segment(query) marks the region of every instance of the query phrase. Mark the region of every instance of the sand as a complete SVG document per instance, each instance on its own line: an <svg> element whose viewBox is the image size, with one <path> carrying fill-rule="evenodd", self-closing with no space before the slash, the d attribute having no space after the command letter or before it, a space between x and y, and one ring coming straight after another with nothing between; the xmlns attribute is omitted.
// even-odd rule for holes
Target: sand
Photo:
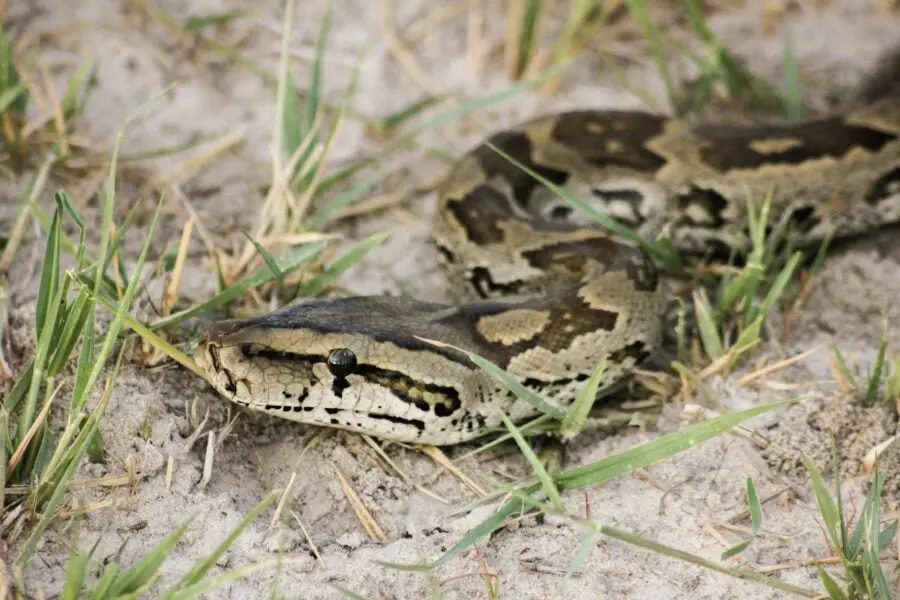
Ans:
<svg viewBox="0 0 900 600"><path fill-rule="evenodd" d="M399 477L360 437L243 413L223 436L223 427L238 413L201 380L173 364L149 368L130 362L123 366L102 429L107 461L82 466L76 479L110 483L76 492L67 507L93 507L82 522L77 545L88 549L99 537L98 560L110 560L123 545L121 561L129 566L191 514L195 516L158 581L158 593L208 553L271 490L293 485L288 517L273 524L271 508L252 524L213 569L213 574L283 555L289 566L261 571L209 594L213 598L339 598L335 583L370 598L490 598L485 573L494 575L500 598L777 598L790 596L613 540L600 539L577 574L564 578L584 534L564 519L525 517L429 575L394 570L376 563L433 561L490 513L491 506L460 515L456 510L478 498L473 491L417 449L390 445L384 451L407 477ZM855 408L841 393L831 370L832 341L865 372L875 359L884 309L892 323L900 322L900 245L887 233L837 250L818 278L786 344L779 342L780 320L773 319L774 337L733 375L708 380L719 409L738 409L808 393L818 398L749 423L769 444L764 450L741 436L724 435L638 473L563 497L568 511L608 525L715 560L744 535L718 526L744 509L746 478L752 477L766 503L763 535L732 564L760 570L777 564L772 576L805 588L821 589L812 561L832 556L799 453L808 453L827 470L832 433L842 444L845 500L857 513L872 477L861 466L864 453L897 432L896 411ZM176 240L187 218L176 193L190 200L213 239L224 247L239 246L270 181L275 88L254 73L165 30L135 3L83 0L64 9L57 0L35 0L6 7L13 31L38 36L41 58L59 89L86 57L96 61L97 78L78 131L95 147L110 147L126 116L168 86L173 86L134 123L123 142L126 156L206 138L240 135L241 144L195 172L183 166L204 149L140 163L169 195L160 239ZM370 118L384 117L424 97L423 86L472 98L506 87L498 42L504 34L500 3L485 13L481 73L466 55L466 4L408 0L397 7L396 24L403 28L422 75L416 81L385 47L379 2L336 0L325 75L326 93L337 102L351 75L357 52L369 47L350 106ZM629 93L600 61L579 61L550 99L530 93L476 117L427 132L420 147L395 155L396 173L375 192L383 195L429 183L448 167L427 148L457 156L488 132L545 110L575 107L666 108L664 90L643 43L609 37L609 45L645 96ZM900 12L878 12L874 3L847 0L787 11L780 17L806 78L824 85L852 86L881 52L900 40ZM341 279L341 286L358 293L407 291L420 299L447 299L449 292L428 239L428 216L434 211L435 195L427 192L384 212L341 224L343 245L389 228L393 236ZM281 1L159 0L152 5L176 19L242 10L248 15L219 31L204 29L271 73L276 73L283 7ZM731 3L709 17L714 32L759 74L779 82L784 37L765 31L758 2ZM675 396L655 428L586 434L568 445L565 464L581 465L686 426L683 397ZM49 530L26 573L32 591L53 595L60 588L74 530L70 523ZM21 260L11 277L11 327L18 352L28 353L34 309L34 261ZM326 2L299 2L292 37L294 79L308 82L311 57ZM529 473L526 462L516 454L486 461L464 460L459 467L483 488ZM215 275L201 244L194 239L182 292L185 302L202 300L214 292ZM336 165L379 148L380 141L357 120L347 118L329 159ZM749 371L818 346L820 350L750 386L737 383ZM383 540L366 534L337 475L347 480L383 531ZM120 215L136 201L150 206L155 196L145 182L123 176ZM210 480L202 482L208 431L217 432ZM11 218L24 183L5 191L2 218ZM888 482L886 516L896 518L899 484L895 477ZM21 257L39 257L43 242L31 235ZM76 198L91 184L83 179L64 183ZM97 202L83 198L85 214L98 225ZM132 234L126 248L134 254L144 240ZM893 327L888 342L900 348L900 333ZM208 410L208 420L199 439L194 432ZM822 106L822 85L810 94ZM472 447L446 449L452 458Z"/></svg>

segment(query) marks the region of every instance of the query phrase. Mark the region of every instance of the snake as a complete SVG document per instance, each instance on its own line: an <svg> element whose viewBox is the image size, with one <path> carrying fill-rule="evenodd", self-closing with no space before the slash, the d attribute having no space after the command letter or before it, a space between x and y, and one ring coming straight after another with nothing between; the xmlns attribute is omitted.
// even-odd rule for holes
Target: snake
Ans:
<svg viewBox="0 0 900 600"><path fill-rule="evenodd" d="M635 372L660 345L663 338L665 303L660 271L644 247L601 225L565 197L570 194L648 239L666 238L678 251L697 253L749 251L748 210L757 199L768 198L770 230L790 226L797 246L819 243L827 237L856 237L900 220L900 49L882 60L847 108L798 122L696 123L648 111L585 109L546 114L494 133L461 156L439 187L433 239L460 301L440 303L387 295L305 299L265 315L212 322L195 352L195 360L214 389L237 405L302 423L351 431L390 441L439 446L461 443L504 428L504 417L516 423L541 414L543 407L480 365L472 355L488 360L549 405L564 411L596 372L598 399Z"/></svg>

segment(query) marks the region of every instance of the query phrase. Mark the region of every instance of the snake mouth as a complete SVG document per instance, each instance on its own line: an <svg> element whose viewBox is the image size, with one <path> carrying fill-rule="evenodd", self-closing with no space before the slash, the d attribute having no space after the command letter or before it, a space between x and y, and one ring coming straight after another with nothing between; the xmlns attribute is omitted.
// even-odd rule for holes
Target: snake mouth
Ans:
<svg viewBox="0 0 900 600"><path fill-rule="evenodd" d="M218 343L207 340L199 346L195 355L195 361L206 373L207 380L215 387L232 396L237 393L237 382L231 370L224 365L220 353L221 349Z"/></svg>

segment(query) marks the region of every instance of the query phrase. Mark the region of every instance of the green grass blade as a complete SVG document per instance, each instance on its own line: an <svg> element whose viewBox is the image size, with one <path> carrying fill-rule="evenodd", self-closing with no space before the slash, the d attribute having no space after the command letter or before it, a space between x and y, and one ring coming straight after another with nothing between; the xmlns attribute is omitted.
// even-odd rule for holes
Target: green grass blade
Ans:
<svg viewBox="0 0 900 600"><path fill-rule="evenodd" d="M649 254L667 265L676 265L681 263L679 257L668 251L666 247L649 241L607 214L597 210L567 190L534 171L499 148L494 144L486 142L487 146L504 159L536 180L556 195L560 197L610 231L637 245Z"/></svg>
<svg viewBox="0 0 900 600"><path fill-rule="evenodd" d="M63 116L68 122L72 122L80 116L85 102L83 95L91 86L91 80L95 77L97 69L95 64L89 60L85 60L81 64L76 72L69 80L66 89L60 103L60 108ZM62 134L65 132L58 132Z"/></svg>
<svg viewBox="0 0 900 600"><path fill-rule="evenodd" d="M849 385L852 389L856 389L857 387L856 379L853 373L840 350L836 344L832 344L832 348L840 375Z"/></svg>
<svg viewBox="0 0 900 600"><path fill-rule="evenodd" d="M331 219L335 215L374 189L382 180L384 176L379 175L368 178L347 190L338 194L322 206L308 221L306 225L307 231L313 231L317 230Z"/></svg>
<svg viewBox="0 0 900 600"><path fill-rule="evenodd" d="M760 284L763 280L765 275L763 266L757 262L748 262L736 277L728 283L716 302L715 315L715 320L720 321L743 300L755 297Z"/></svg>
<svg viewBox="0 0 900 600"><path fill-rule="evenodd" d="M855 560L861 551L866 531L867 522L865 516L862 516L857 522L845 548L844 554L848 559ZM870 508L880 502L881 488L879 478L880 474L877 474L875 480L870 487L863 505L863 515L865 515Z"/></svg>
<svg viewBox="0 0 900 600"><path fill-rule="evenodd" d="M724 356L725 352L724 346L718 331L718 326L713 316L713 311L705 291L701 288L694 292L693 297L694 301L697 324L704 350L709 358L716 359Z"/></svg>
<svg viewBox="0 0 900 600"><path fill-rule="evenodd" d="M321 273L311 280L300 285L294 294L294 298L313 296L319 293L346 271L361 261L363 257L386 240L392 233L388 231L374 234L356 243L342 255L336 259Z"/></svg>
<svg viewBox="0 0 900 600"><path fill-rule="evenodd" d="M59 302L60 270L60 246L59 242L62 213L58 205L52 219L47 240L38 293L36 301L36 313L35 317L36 331L35 339L40 339L45 330L50 314L50 305ZM50 321L49 326L55 325L55 321Z"/></svg>
<svg viewBox="0 0 900 600"><path fill-rule="evenodd" d="M544 491L547 495L554 510L560 513L564 511L561 498L552 478L544 467L541 461L524 438L521 433L505 414L501 411L500 416L505 426L507 427L520 450L535 473Z"/></svg>
<svg viewBox="0 0 900 600"><path fill-rule="evenodd" d="M88 398L87 389L88 378L96 351L94 326L96 318L95 304L91 303L83 327L82 344L77 363L74 386L70 411L70 416L77 414L83 409Z"/></svg>
<svg viewBox="0 0 900 600"><path fill-rule="evenodd" d="M278 493L273 491L255 506L214 550L208 557L196 565L183 576L172 589L176 590L196 585L202 580L221 557L234 543L247 527L278 497ZM173 598L174 594L166 597Z"/></svg>
<svg viewBox="0 0 900 600"><path fill-rule="evenodd" d="M570 580L573 574L581 570L582 566L589 556L591 552L596 546L602 536L602 532L599 528L590 531L583 537L568 569L565 579Z"/></svg>
<svg viewBox="0 0 900 600"><path fill-rule="evenodd" d="M740 579L751 581L782 591L808 598L817 598L820 594L815 591L793 585L751 570L735 568L712 561L691 553L619 530L613 527L603 526L602 530L604 534L615 539L652 551L660 555L671 557Z"/></svg>
<svg viewBox="0 0 900 600"><path fill-rule="evenodd" d="M375 125L377 131L383 134L389 133L421 114L426 110L439 104L444 99L435 97L428 96L384 117L378 122Z"/></svg>
<svg viewBox="0 0 900 600"><path fill-rule="evenodd" d="M190 32L194 32L207 27L227 27L233 22L246 16L248 14L244 11L238 10L187 18L184 23L184 29Z"/></svg>
<svg viewBox="0 0 900 600"><path fill-rule="evenodd" d="M343 586L336 584L332 583L331 586L332 587L348 598L352 600L373 600L369 597L363 595Z"/></svg>
<svg viewBox="0 0 900 600"><path fill-rule="evenodd" d="M847 596L836 581L819 565L816 565L817 571L830 600L850 600L848 596Z"/></svg>
<svg viewBox="0 0 900 600"><path fill-rule="evenodd" d="M668 54L663 44L659 30L650 17L643 0L624 0L632 17L641 28L645 40L649 43L654 60L669 97L670 102L673 106L677 106L677 89L669 67Z"/></svg>
<svg viewBox="0 0 900 600"><path fill-rule="evenodd" d="M883 331L880 339L875 361L872 371L869 376L868 380L866 393L864 399L864 405L869 406L873 405L877 399L884 369L885 358L888 346L887 339L887 320L885 316Z"/></svg>
<svg viewBox="0 0 900 600"><path fill-rule="evenodd" d="M766 317L774 305L784 294L786 289L803 257L802 253L796 252L791 257L776 278L763 301L753 316L753 318L760 316Z"/></svg>
<svg viewBox="0 0 900 600"><path fill-rule="evenodd" d="M120 566L117 561L108 565L104 570L97 583L93 589L89 593L82 597L92 600L107 600L111 597L110 590L114 584L120 572Z"/></svg>
<svg viewBox="0 0 900 600"><path fill-rule="evenodd" d="M835 548L842 548L843 546L840 534L840 526L841 516L836 505L834 500L831 496L821 474L811 459L804 455L802 459L810 475L812 482L814 491L822 518L831 541Z"/></svg>
<svg viewBox="0 0 900 600"><path fill-rule="evenodd" d="M517 49L517 61L514 67L513 77L517 79L524 73L530 61L534 51L537 29L540 16L541 0L525 0L525 8L522 15L520 43Z"/></svg>
<svg viewBox="0 0 900 600"><path fill-rule="evenodd" d="M59 596L59 600L79 600L83 598L82 593L85 581L89 571L89 564L97 546L96 542L89 552L83 553L77 552L73 544L73 547L66 564L66 575L64 584Z"/></svg>
<svg viewBox="0 0 900 600"><path fill-rule="evenodd" d="M59 465L63 473L52 472L45 476L45 481L52 482L52 493L40 519L25 543L18 559L19 564L24 564L34 551L43 533L54 516L55 510L65 495L68 482L78 465L98 427L98 423L108 400L108 392L102 396L101 401L91 414L86 425L82 428L71 448L64 449L67 459ZM93 389L117 340L126 313L136 292L138 278L134 277L125 290L122 302L114 316L100 350L86 380L84 388L87 393ZM146 241L137 260L135 272L140 274L150 248L150 244L155 234L163 204L161 200L157 206L147 234ZM118 368L118 362L116 369L109 378L107 392L113 384ZM108 204L114 204L113 196L106 199ZM41 371L35 369L36 375Z"/></svg>
<svg viewBox="0 0 900 600"><path fill-rule="evenodd" d="M127 570L123 571L110 588L107 596L114 598L146 590L154 583L161 573L159 569L172 553L184 534L193 517L189 517Z"/></svg>
<svg viewBox="0 0 900 600"><path fill-rule="evenodd" d="M221 575L205 577L193 585L182 588L163 597L169 600L192 600L196 598L212 596L203 596L226 585L247 577L258 572L276 567L281 563L288 562L281 558L276 558L229 571ZM297 567L302 566L302 561L298 560Z"/></svg>
<svg viewBox="0 0 900 600"><path fill-rule="evenodd" d="M415 336L423 341L441 347L452 348L464 353L480 368L498 379L517 397L528 402L538 410L543 413L562 420L566 413L565 409L549 401L525 386L511 374L490 361L473 353L458 347L438 341Z"/></svg>
<svg viewBox="0 0 900 600"><path fill-rule="evenodd" d="M245 278L208 301L160 319L150 324L150 329L153 330L174 325L204 313L210 312L233 301L251 289L270 282L275 278L275 274L267 268ZM317 257L325 247L325 242L314 242L297 247L286 257L279 261L279 270L283 273L290 273L302 264L310 261Z"/></svg>
<svg viewBox="0 0 900 600"><path fill-rule="evenodd" d="M283 293L283 285L284 273L275 258L260 244L251 236L245 232L244 235L254 247L274 277L279 293Z"/></svg>
<svg viewBox="0 0 900 600"><path fill-rule="evenodd" d="M721 415L709 420L692 425L680 431L667 434L651 442L611 456L588 465L561 472L555 478L560 488L569 490L596 484L639 468L646 467L693 447L716 436L753 417L795 403L798 398L784 401L757 406L743 411Z"/></svg>
<svg viewBox="0 0 900 600"><path fill-rule="evenodd" d="M33 422L37 409L39 393L44 382L47 362L51 357L53 336L63 298L60 292L59 275L59 236L61 213L58 207L54 215L47 244L37 302L36 331L37 342L33 362L33 371L23 409L18 422L18 443L23 443ZM34 451L30 447L23 465L33 463ZM19 470L27 479L29 474L27 467Z"/></svg>
<svg viewBox="0 0 900 600"><path fill-rule="evenodd" d="M516 499L505 502L496 512L481 523L469 531L453 546L433 563L424 563L408 565L381 561L375 561L387 567L405 571L424 572L437 568L445 564L458 554L474 546L479 540L503 527L507 519L514 514L521 511L523 507L521 500Z"/></svg>
<svg viewBox="0 0 900 600"><path fill-rule="evenodd" d="M83 289L78 294L70 306L64 318L62 329L54 343L54 350L46 371L49 376L54 376L60 373L69 359L84 329L84 325L92 309L91 296Z"/></svg>
<svg viewBox="0 0 900 600"><path fill-rule="evenodd" d="M32 380L34 376L34 364L33 360L27 364L20 377L15 383L9 393L3 399L2 408L9 414L13 413L16 409L18 405L26 396L31 385Z"/></svg>
<svg viewBox="0 0 900 600"><path fill-rule="evenodd" d="M750 511L752 532L755 537L760 534L763 518L761 505L755 485L751 477L747 477L747 486L748 506Z"/></svg>
<svg viewBox="0 0 900 600"><path fill-rule="evenodd" d="M307 93L307 102L304 114L306 131L311 132L320 109L320 100L322 93L322 78L325 49L331 25L333 9L332 3L328 0L326 11L320 27L316 42L314 58Z"/></svg>
<svg viewBox="0 0 900 600"><path fill-rule="evenodd" d="M0 94L0 114L6 112L21 97L26 97L26 87L20 84L6 89Z"/></svg>
<svg viewBox="0 0 900 600"><path fill-rule="evenodd" d="M725 561L733 556L741 554L752 542L754 538L749 538L735 545L730 547L725 551L721 555L720 560Z"/></svg>
<svg viewBox="0 0 900 600"><path fill-rule="evenodd" d="M81 429L72 446L65 451L70 458L58 476L54 475L54 485L49 498L43 507L41 516L22 546L16 561L18 565L22 566L30 559L48 526L54 517L56 509L62 501L67 492L67 486L79 463L86 449L89 436L96 430L100 414L105 408L108 396L104 395L89 419L85 427ZM52 471L48 466L47 471Z"/></svg>
<svg viewBox="0 0 900 600"><path fill-rule="evenodd" d="M559 433L565 439L572 439L581 432L596 400L599 387L606 369L606 361L604 358L595 368L591 376L580 390L560 425Z"/></svg>
<svg viewBox="0 0 900 600"><path fill-rule="evenodd" d="M807 111L804 99L804 92L800 76L799 66L794 49L793 41L789 34L787 29L782 29L783 35L784 49L782 66L785 82L785 89L783 93L784 113L787 118L793 121L801 121L807 118Z"/></svg>
<svg viewBox="0 0 900 600"><path fill-rule="evenodd" d="M702 423L695 424L681 431L666 435L661 438L588 465L561 472L554 476L558 490L570 490L596 484L611 478L660 461L714 437L750 418L797 401L789 400L755 407L741 412L723 415ZM489 535L503 526L507 517L523 509L525 504L520 498L507 502L493 515L474 528L455 545L432 564L403 567L412 570L426 570L444 564L457 554L470 548L483 537Z"/></svg>

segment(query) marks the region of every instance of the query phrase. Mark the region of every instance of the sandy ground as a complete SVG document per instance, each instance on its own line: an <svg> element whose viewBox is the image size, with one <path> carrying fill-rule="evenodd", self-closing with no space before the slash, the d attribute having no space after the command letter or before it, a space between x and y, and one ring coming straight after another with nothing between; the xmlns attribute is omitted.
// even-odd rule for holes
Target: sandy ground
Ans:
<svg viewBox="0 0 900 600"><path fill-rule="evenodd" d="M385 451L409 479L391 473L358 436L327 434L306 448L320 429L244 414L228 436L220 440L210 481L200 484L207 437L190 444L196 417L210 411L208 428L219 430L228 420L229 408L205 383L180 368L125 365L102 429L109 460L83 467L79 480L135 473L125 484L89 489L75 495L76 507L109 502L84 520L79 543L85 549L101 536L97 556L107 560L127 541L121 557L129 565L191 513L196 515L159 582L161 590L212 549L269 490L284 488L295 474L291 519L272 525L270 510L243 535L216 567L216 572L283 555L294 562L280 573L267 570L215 592L215 598L263 598L275 589L288 598L337 598L336 583L371 598L488 598L483 572L496 573L502 598L777 598L777 592L610 540L597 544L579 573L565 581L562 574L577 550L582 534L562 520L526 518L494 536L476 552L462 554L430 577L388 569L374 561L418 562L437 558L490 512L451 515L477 495L419 451L392 445ZM812 391L823 397L752 423L771 442L764 452L745 439L726 435L635 475L564 497L570 512L583 515L587 504L593 519L713 559L742 537L717 526L744 508L746 476L752 476L766 502L764 535L735 563L756 569L778 565L774 577L817 589L815 569L802 563L830 556L807 477L796 457L807 451L825 468L832 433L842 442L848 506L859 508L869 480L859 460L867 450L896 432L896 416L885 411L861 410L838 400L827 347L753 388L737 383L742 372L833 341L865 370L875 358L884 307L893 323L900 322L900 247L887 233L842 250L827 263L787 344L770 343L734 376L708 381L720 405L733 410ZM129 131L123 152L130 155L209 136L240 135L243 144L195 172L183 170L184 154L144 164L161 181L178 186L221 244L239 244L268 185L275 89L259 77L165 31L131 3L84 0L60 11L58 0L30 0L7 8L13 31L37 35L48 72L63 82L86 56L98 61L97 82L79 131L96 145L111 143L127 114L163 88L175 84ZM900 39L900 14L877 13L874 3L849 0L786 13L782 19L806 78L838 86L852 85L879 54ZM648 98L664 108L663 88L642 44L608 39L630 77L650 94L645 100L622 89L600 62L580 61L550 100L528 95L474 118L429 133L425 143L456 156L490 130L548 109L580 106L646 108ZM369 46L351 106L365 116L381 117L421 99L425 92L384 46L379 2L336 0L326 79L329 96L338 98L348 81L356 53ZM427 222L412 217L432 214L435 198L429 193L382 215L349 223L340 231L348 241L391 227L395 235L340 283L355 292L408 291L421 298L442 299L448 293L428 240ZM443 18L433 2L407 0L398 7L397 24L405 27L426 85L466 98L506 86L496 51L479 74L466 54L465 2L422 35L423 22ZM219 38L271 72L276 72L282 11L281 1L159 0L153 5L177 19L237 10L249 11ZM783 47L780 36L765 34L757 2L712 15L713 30L757 72L777 80ZM585 464L683 426L682 398L675 398L655 430L585 435L567 448L567 465ZM50 530L26 576L33 589L52 595L61 586L72 530ZM296 81L308 81L310 57L326 3L300 1L293 36ZM397 156L403 166L380 193L429 182L447 166L420 149ZM459 465L482 487L528 472L522 458L515 456ZM378 148L359 121L347 119L331 158L335 164ZM212 293L215 276L199 242L194 245L184 291L189 301ZM28 352L34 285L11 290L16 348ZM369 538L356 518L336 473L349 480L384 532L384 541ZM496 10L485 15L484 56L505 32ZM175 199L169 202L163 235L178 236L186 217ZM149 194L130 181L122 184L122 210ZM890 481L887 511L897 511L897 478ZM18 195L3 199L3 218L10 217ZM13 282L26 280L31 268L24 259ZM88 188L88 182L67 182L74 195ZM415 489L415 483L445 499L445 504ZM889 341L900 348L896 326ZM783 382L807 382L786 390ZM448 449L456 457L470 448ZM175 466L167 483L166 464Z"/></svg>

